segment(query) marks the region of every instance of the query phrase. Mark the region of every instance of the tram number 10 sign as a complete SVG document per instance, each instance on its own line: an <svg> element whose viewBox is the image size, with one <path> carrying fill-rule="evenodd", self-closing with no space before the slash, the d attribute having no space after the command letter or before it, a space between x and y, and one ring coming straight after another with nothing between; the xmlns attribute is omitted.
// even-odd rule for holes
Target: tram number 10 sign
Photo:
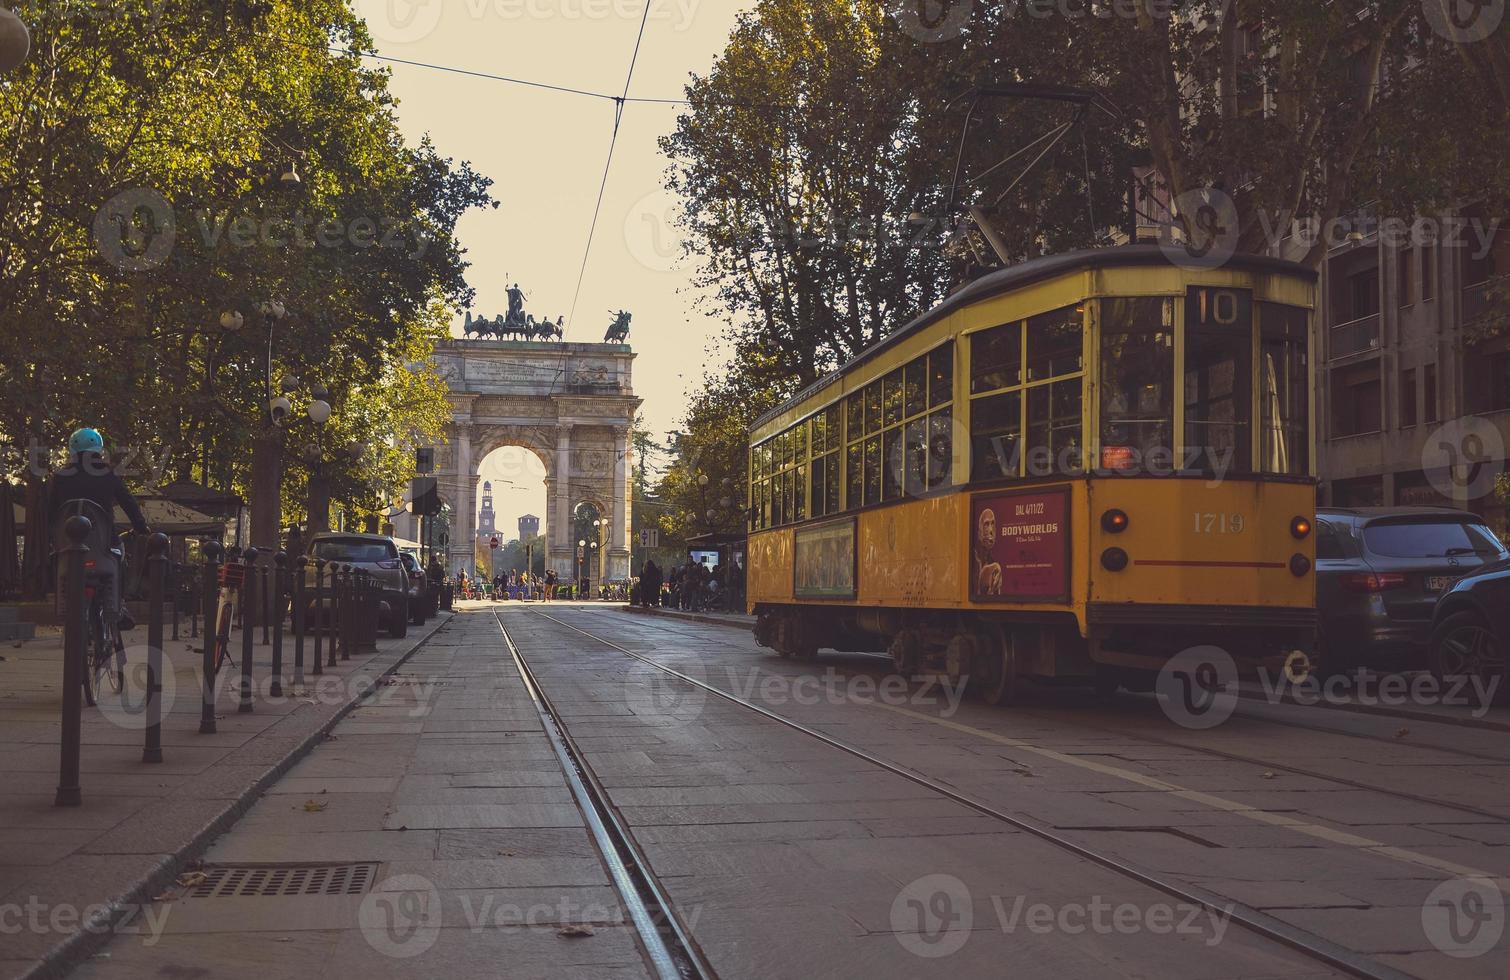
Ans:
<svg viewBox="0 0 1510 980"><path fill-rule="evenodd" d="M971 530L971 598L979 602L1068 602L1070 597L1070 488L1053 488L978 494L972 499Z"/></svg>

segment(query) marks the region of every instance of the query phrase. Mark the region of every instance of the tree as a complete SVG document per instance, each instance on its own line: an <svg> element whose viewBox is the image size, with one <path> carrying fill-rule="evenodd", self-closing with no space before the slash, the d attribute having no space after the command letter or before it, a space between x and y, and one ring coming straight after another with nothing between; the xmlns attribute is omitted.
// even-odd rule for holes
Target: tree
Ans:
<svg viewBox="0 0 1510 980"><path fill-rule="evenodd" d="M254 542L271 543L283 518L277 503L290 440L267 422L266 339L256 308L276 297L291 313L276 329L272 380L324 381L352 438L380 448L352 487L369 509L390 498L405 469L395 462L406 434L425 432L437 407L431 389L407 387L396 371L425 357L415 338L432 338L437 305L462 306L470 297L454 229L461 212L488 203L487 180L439 155L427 141L409 148L398 135L385 74L331 48L372 49L366 29L341 0L129 0L106 6L91 0L33 0L19 11L34 28L34 57L0 83L0 110L10 142L0 164L0 431L13 443L31 437L53 446L77 423L97 423L116 446L145 447L170 460L169 476L237 489L254 501ZM240 336L224 335L215 325L231 309L247 318Z"/></svg>

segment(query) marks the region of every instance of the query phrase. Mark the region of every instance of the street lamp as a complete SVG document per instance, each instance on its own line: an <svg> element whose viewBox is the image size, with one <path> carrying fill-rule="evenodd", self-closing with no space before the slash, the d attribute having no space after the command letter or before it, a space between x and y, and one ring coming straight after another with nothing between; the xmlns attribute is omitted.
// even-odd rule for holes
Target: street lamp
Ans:
<svg viewBox="0 0 1510 980"><path fill-rule="evenodd" d="M580 586L583 576L583 565L587 543L586 539L579 539L578 543L576 584Z"/></svg>
<svg viewBox="0 0 1510 980"><path fill-rule="evenodd" d="M9 72L20 66L25 60L29 52L30 44L29 32L25 24L14 11L0 7L0 74Z"/></svg>

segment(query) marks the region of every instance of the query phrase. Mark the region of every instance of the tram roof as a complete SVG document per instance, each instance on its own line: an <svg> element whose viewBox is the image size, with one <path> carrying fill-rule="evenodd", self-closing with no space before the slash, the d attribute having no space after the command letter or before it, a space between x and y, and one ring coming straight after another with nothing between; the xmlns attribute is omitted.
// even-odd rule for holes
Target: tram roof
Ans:
<svg viewBox="0 0 1510 980"><path fill-rule="evenodd" d="M1154 244L1136 244L1105 248L1086 249L1033 259L978 278L949 296L943 302L887 335L832 371L758 418L749 428L751 432L834 383L847 372L864 364L914 333L930 326L961 308L1040 281L1088 269L1135 266L1166 266L1172 264L1163 246ZM1315 280L1319 274L1309 266L1263 255L1239 253L1222 262L1222 267L1296 275Z"/></svg>

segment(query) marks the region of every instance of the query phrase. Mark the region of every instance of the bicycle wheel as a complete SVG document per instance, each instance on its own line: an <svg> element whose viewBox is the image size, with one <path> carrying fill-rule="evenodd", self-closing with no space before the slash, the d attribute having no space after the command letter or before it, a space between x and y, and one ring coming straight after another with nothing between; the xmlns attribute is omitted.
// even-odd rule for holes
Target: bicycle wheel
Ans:
<svg viewBox="0 0 1510 980"><path fill-rule="evenodd" d="M84 699L86 706L93 707L97 705L103 677L100 668L101 659L100 655L105 643L100 632L103 626L102 614L98 605L93 602L86 613L85 626L85 646L82 679Z"/></svg>
<svg viewBox="0 0 1510 980"><path fill-rule="evenodd" d="M230 636L232 624L234 617L234 606L229 603L223 603L221 607L215 635L215 649L214 668L217 676L227 661L235 663L230 653Z"/></svg>

